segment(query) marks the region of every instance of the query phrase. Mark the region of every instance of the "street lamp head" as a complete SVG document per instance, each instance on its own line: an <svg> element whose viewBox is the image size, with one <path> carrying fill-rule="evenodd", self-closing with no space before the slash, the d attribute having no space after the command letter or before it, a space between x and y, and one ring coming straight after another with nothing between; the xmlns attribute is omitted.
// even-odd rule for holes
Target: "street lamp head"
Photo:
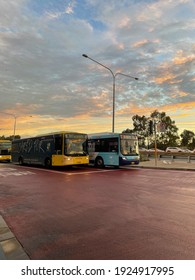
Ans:
<svg viewBox="0 0 195 280"><path fill-rule="evenodd" d="M89 57L85 54L81 55L86 58L87 58Z"/></svg>

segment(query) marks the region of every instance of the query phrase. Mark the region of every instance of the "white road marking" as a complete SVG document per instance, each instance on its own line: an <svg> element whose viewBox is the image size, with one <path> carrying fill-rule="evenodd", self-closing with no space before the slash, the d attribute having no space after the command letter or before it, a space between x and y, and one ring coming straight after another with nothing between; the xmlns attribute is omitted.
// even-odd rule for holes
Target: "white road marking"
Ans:
<svg viewBox="0 0 195 280"><path fill-rule="evenodd" d="M29 171L18 171L18 169L14 168L6 168L8 167L4 168L4 167L0 169L0 177L16 176L31 175L37 174L36 173Z"/></svg>
<svg viewBox="0 0 195 280"><path fill-rule="evenodd" d="M112 172L120 170L118 169L109 169L107 170L103 169L105 170L100 169L91 171L92 170L88 171L82 171L81 169L81 172L74 172L74 169L73 172L67 171L66 170L60 171L49 169L40 168L36 167L28 166L23 166L17 165L17 168L28 169L32 170L36 172L36 171L40 171L52 173L56 174L67 175L71 176L74 175L79 175L88 174L99 173ZM19 169L15 169L13 170L17 170ZM34 174L36 174L35 172Z"/></svg>
<svg viewBox="0 0 195 280"><path fill-rule="evenodd" d="M85 174L98 173L109 172L118 171L116 170L96 170L94 171L90 171L80 172L68 173L65 174L69 175L80 175Z"/></svg>

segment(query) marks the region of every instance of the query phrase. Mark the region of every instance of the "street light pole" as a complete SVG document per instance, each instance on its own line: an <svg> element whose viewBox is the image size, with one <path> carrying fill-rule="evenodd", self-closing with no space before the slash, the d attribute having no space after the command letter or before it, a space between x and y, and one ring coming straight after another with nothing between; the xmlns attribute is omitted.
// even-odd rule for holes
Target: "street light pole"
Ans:
<svg viewBox="0 0 195 280"><path fill-rule="evenodd" d="M113 80L113 106L112 123L112 131L114 134L115 126L115 96L116 78L117 75L121 75L127 77L132 78L136 80L138 80L138 78L125 74L119 72L113 73L113 72L110 68L99 62L93 59L87 55L85 54L82 55L82 56L89 59L103 67L107 69L111 73Z"/></svg>
<svg viewBox="0 0 195 280"><path fill-rule="evenodd" d="M13 141L15 139L16 125L16 116L14 114L14 120L15 118L14 125L14 132Z"/></svg>
<svg viewBox="0 0 195 280"><path fill-rule="evenodd" d="M16 129L16 117L17 119L16 115L9 113L0 111L0 113L6 114L11 116L14 117L14 123L13 136L13 141L15 139ZM33 117L31 115L28 117Z"/></svg>
<svg viewBox="0 0 195 280"><path fill-rule="evenodd" d="M16 116L13 114L5 112L1 112L1 113L9 115L13 117L14 117L14 124L13 137L13 141L15 138L16 124Z"/></svg>

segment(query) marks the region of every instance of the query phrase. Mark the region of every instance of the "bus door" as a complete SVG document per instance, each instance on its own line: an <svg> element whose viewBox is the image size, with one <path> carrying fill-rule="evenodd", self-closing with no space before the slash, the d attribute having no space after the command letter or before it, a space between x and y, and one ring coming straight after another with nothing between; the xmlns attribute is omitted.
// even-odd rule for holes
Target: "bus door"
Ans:
<svg viewBox="0 0 195 280"><path fill-rule="evenodd" d="M101 147L101 152L103 152L104 165L109 165L118 166L119 164L119 154L118 139L116 138L103 138L105 139L101 139L100 143Z"/></svg>
<svg viewBox="0 0 195 280"><path fill-rule="evenodd" d="M54 153L52 155L52 165L55 166L60 166L64 164L63 149L64 151L64 140L63 135L55 135L54 138Z"/></svg>
<svg viewBox="0 0 195 280"><path fill-rule="evenodd" d="M119 153L118 140L116 139L112 139L108 142L109 156L109 164L111 165L118 166L119 164Z"/></svg>

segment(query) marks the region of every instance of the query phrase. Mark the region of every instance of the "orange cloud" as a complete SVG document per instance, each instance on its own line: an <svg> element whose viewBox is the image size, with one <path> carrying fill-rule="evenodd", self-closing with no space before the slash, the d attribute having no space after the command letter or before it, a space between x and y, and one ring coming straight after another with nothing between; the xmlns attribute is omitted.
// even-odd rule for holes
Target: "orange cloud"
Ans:
<svg viewBox="0 0 195 280"><path fill-rule="evenodd" d="M103 116L100 111L100 116L96 117L90 116L90 111L75 117L68 118L34 115L30 118L27 116L22 116L17 118L16 133L23 137L34 136L40 134L51 132L66 130L71 131L76 131L85 133L89 133L105 131L111 131L112 127L112 115L107 115ZM115 120L115 125L116 131L121 131L127 128L127 127L131 127L132 121L131 117L136 114L148 116L157 109L160 112L164 112L172 118L177 120L177 125L180 125L180 129L186 129L185 124L183 120L188 117L190 121L194 119L195 112L193 111L195 107L195 101L191 102L181 103L165 105L158 108L153 106L143 107L130 102L124 108L120 109L116 109ZM13 118L7 116L3 117L1 115L1 126L0 135L7 135L5 136L13 135L14 122ZM190 129L189 126L187 129L193 130L195 129L192 122Z"/></svg>
<svg viewBox="0 0 195 280"><path fill-rule="evenodd" d="M195 58L195 54L189 55L186 56L183 51L184 50L180 50L177 52L177 56L172 60L174 64L178 65L188 63L186 62L190 62L194 60Z"/></svg>
<svg viewBox="0 0 195 280"><path fill-rule="evenodd" d="M111 131L112 117L111 115L95 117L89 116L87 112L86 114L82 114L75 117L67 118L62 118L47 116L33 115L30 119L26 116L20 117L17 118L16 129L16 135L20 135L22 138L27 137L35 136L41 134L58 131L74 131L78 132L89 133L105 131ZM10 118L1 119L1 126L0 135L8 136L13 135L14 127L14 121Z"/></svg>
<svg viewBox="0 0 195 280"><path fill-rule="evenodd" d="M158 43L161 41L158 39L151 41L150 41L146 39L144 39L144 40L136 42L133 44L133 47L137 48L142 46L148 43Z"/></svg>
<svg viewBox="0 0 195 280"><path fill-rule="evenodd" d="M117 46L118 49L123 50L125 47L123 43L118 43Z"/></svg>
<svg viewBox="0 0 195 280"><path fill-rule="evenodd" d="M183 97L188 95L188 93L187 92L180 91L173 93L171 96L171 97L176 98L179 96L179 97Z"/></svg>
<svg viewBox="0 0 195 280"><path fill-rule="evenodd" d="M144 40L137 42L136 41L133 45L133 47L137 48L142 46L148 43L149 41L145 39Z"/></svg>
<svg viewBox="0 0 195 280"><path fill-rule="evenodd" d="M189 111L194 109L195 107L195 101L193 102L179 103L162 106L159 108L158 108L155 106L142 107L135 104L129 103L126 107L116 111L116 115L123 116L125 117L137 114L140 115L144 115L149 116L151 112L155 111L156 109L159 111L163 111L169 113L171 110L171 112L175 112L178 110L182 110Z"/></svg>
<svg viewBox="0 0 195 280"><path fill-rule="evenodd" d="M158 84L161 84L165 82L173 83L172 79L173 80L175 77L176 79L176 75L175 75L171 73L165 73L164 76L158 77L155 78L155 82Z"/></svg>
<svg viewBox="0 0 195 280"><path fill-rule="evenodd" d="M128 26L129 28L130 22L130 18L128 16L124 16L121 20L120 22L119 20L118 26L121 28Z"/></svg>

